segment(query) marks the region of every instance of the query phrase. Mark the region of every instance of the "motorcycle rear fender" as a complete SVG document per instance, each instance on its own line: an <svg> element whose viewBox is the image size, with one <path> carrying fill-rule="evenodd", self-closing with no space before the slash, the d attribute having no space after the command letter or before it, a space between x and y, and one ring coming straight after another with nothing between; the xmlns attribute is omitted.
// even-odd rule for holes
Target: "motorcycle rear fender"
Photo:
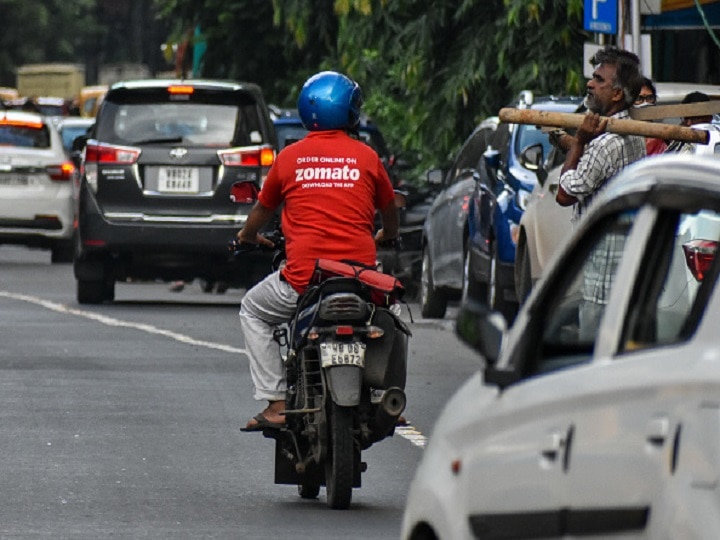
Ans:
<svg viewBox="0 0 720 540"><path fill-rule="evenodd" d="M361 393L362 375L363 369L357 366L332 366L325 369L326 382L332 399L337 405L345 407L359 406Z"/></svg>

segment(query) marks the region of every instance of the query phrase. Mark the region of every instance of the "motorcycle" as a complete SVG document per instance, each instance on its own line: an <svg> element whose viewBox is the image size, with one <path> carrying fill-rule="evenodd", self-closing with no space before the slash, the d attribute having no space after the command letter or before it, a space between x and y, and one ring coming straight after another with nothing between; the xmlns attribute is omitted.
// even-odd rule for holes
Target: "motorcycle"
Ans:
<svg viewBox="0 0 720 540"><path fill-rule="evenodd" d="M408 342L412 332L400 317L403 286L397 278L357 263L319 259L307 290L300 296L294 316L287 326L277 329L273 338L279 344L287 375L286 416L285 428L263 428L263 436L275 440L275 484L297 485L300 498L317 499L322 486L326 487L327 505L334 509L348 509L351 503L353 488L361 488L361 475L368 467L362 460L362 452L374 444L394 434L395 426L406 405L405 385ZM282 239L270 236L273 243L281 247L274 259L275 270L283 263Z"/></svg>

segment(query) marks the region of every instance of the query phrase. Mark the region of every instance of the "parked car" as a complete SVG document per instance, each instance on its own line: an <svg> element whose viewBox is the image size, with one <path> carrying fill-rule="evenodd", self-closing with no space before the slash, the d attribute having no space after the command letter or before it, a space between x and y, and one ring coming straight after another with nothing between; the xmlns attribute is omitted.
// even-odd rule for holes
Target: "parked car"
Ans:
<svg viewBox="0 0 720 540"><path fill-rule="evenodd" d="M571 219L573 212L572 207L563 207L557 204L555 200L564 153L550 152L544 145L540 168L540 178L528 200L525 212L520 220L520 229L516 248L515 283L517 297L522 301L529 293L531 288L537 281L550 260L571 232L572 228ZM686 94L693 91L700 91L707 94L713 99L720 99L720 86L660 82L656 83L657 105L679 104ZM698 145L695 150L700 153L713 152L714 143L707 146ZM663 119L666 123L680 124L680 117Z"/></svg>
<svg viewBox="0 0 720 540"><path fill-rule="evenodd" d="M396 189L403 195L404 204L400 209L400 242L396 247L382 248L378 249L378 258L384 271L393 275L400 279L407 291L406 298L414 297L417 293L421 262L421 247L422 227L429 207L428 198L428 190L419 188L409 183L404 182L402 177L409 166L390 151L379 127L366 116L362 114L357 132L358 137L374 149L381 159ZM308 133L295 109L286 109L270 106L280 151L287 145L303 138Z"/></svg>
<svg viewBox="0 0 720 540"><path fill-rule="evenodd" d="M549 147L548 135L535 126L504 123L492 118L482 122L465 142L452 166L443 179L441 192L430 211L424 227L421 308L424 317L444 318L448 300L468 296L486 302L503 313L509 321L513 320L518 306L514 278L515 248L518 236L518 225L530 193L537 182L536 175L520 158L521 150L537 142ZM579 97L534 96L531 92L525 91L509 106L560 112L573 112L582 101Z"/></svg>
<svg viewBox="0 0 720 540"><path fill-rule="evenodd" d="M190 281L197 278L211 282L222 282L231 287L248 287L269 273L271 254L259 251L235 258L228 252L228 244L245 222L275 156L277 142L273 125L261 88L254 84L201 80L141 80L117 83L109 89L86 144L78 210L79 240L74 264L78 303L97 303L113 300L116 281L139 280Z"/></svg>
<svg viewBox="0 0 720 540"><path fill-rule="evenodd" d="M720 534L719 445L720 345L717 339L720 311L718 243L720 239L720 159L703 156L664 155L643 160L627 168L604 189L537 283L508 332L504 318L483 304L467 300L461 307L456 325L459 336L484 356L484 368L457 391L440 414L410 488L400 536L405 540L492 538L565 538L585 536L608 538L716 538ZM598 283L592 271L608 262L608 242L615 242L616 264L607 268L606 304L595 304ZM596 325L588 324L584 314L594 307L601 315Z"/></svg>
<svg viewBox="0 0 720 540"><path fill-rule="evenodd" d="M51 250L51 260L55 263L71 261L73 256L73 234L74 208L72 179L75 168L64 152L60 136L52 123L47 119L36 114L10 110L0 111L0 243L17 244Z"/></svg>

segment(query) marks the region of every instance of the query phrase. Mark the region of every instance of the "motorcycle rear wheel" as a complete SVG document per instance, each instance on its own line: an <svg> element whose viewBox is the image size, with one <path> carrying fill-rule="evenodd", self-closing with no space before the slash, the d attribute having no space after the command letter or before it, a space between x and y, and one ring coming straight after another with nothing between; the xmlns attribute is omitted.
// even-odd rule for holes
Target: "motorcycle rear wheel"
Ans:
<svg viewBox="0 0 720 540"><path fill-rule="evenodd" d="M327 500L327 505L333 509L346 509L350 506L352 495L354 473L353 469L354 459L353 420L352 408L342 407L332 402L329 408L329 434L330 442L325 464L325 469Z"/></svg>

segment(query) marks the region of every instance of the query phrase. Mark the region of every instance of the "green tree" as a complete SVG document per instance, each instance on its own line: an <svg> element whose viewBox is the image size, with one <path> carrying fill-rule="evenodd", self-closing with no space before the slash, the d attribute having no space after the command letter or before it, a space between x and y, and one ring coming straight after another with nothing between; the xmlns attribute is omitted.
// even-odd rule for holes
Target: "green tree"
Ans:
<svg viewBox="0 0 720 540"><path fill-rule="evenodd" d="M332 68L348 74L362 85L366 100L365 110L380 125L393 148L422 155L424 165L446 160L482 118L493 115L523 88L540 93L580 93L582 88L582 44L588 37L582 30L583 0L273 0L272 5L265 0L156 0L166 17L173 17L179 29L200 23L209 43L205 76L232 76L259 82L274 101L286 106L293 104L300 84L313 72Z"/></svg>

